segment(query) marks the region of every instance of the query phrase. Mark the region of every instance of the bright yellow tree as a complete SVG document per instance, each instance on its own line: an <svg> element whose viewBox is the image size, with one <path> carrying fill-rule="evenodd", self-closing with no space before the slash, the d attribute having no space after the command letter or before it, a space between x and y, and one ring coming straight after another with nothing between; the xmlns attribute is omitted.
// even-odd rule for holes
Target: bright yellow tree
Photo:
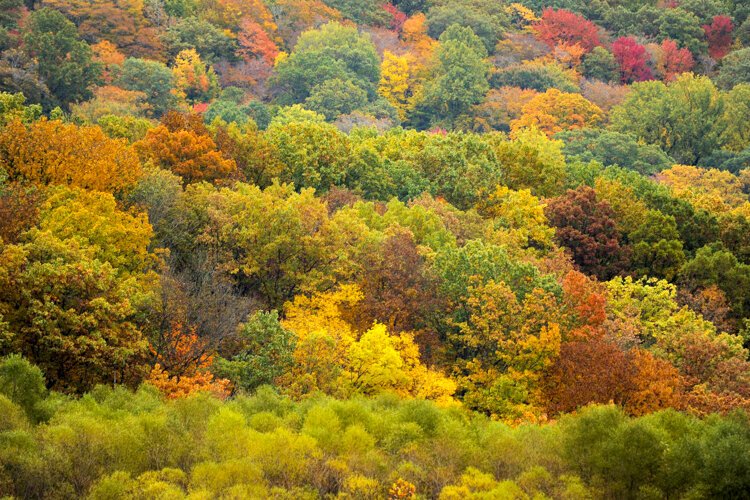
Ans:
<svg viewBox="0 0 750 500"><path fill-rule="evenodd" d="M559 132L563 131L583 128L600 124L605 118L604 112L597 106L578 94L570 93L565 93L553 88L534 97L523 107L521 117L511 123L511 132L515 133L524 128L536 128L544 132L550 137Z"/></svg>
<svg viewBox="0 0 750 500"><path fill-rule="evenodd" d="M396 55L386 49L381 67L381 77L378 90L379 94L387 100L395 107L398 112L400 120L405 120L407 111L410 107L410 72L407 57Z"/></svg>

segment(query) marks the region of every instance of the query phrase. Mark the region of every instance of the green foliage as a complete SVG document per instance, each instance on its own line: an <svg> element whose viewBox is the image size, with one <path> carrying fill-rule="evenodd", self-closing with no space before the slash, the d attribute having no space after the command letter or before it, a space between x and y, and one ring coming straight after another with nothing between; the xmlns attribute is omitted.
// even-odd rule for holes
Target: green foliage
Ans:
<svg viewBox="0 0 750 500"><path fill-rule="evenodd" d="M639 143L633 136L624 133L592 129L584 129L557 133L556 138L565 141L563 151L568 160L577 159L584 162L596 161L606 166L616 166L635 171L644 175L651 175L671 167L675 163L658 146Z"/></svg>
<svg viewBox="0 0 750 500"><path fill-rule="evenodd" d="M172 71L165 65L159 62L142 59L127 58L117 72L115 83L128 90L143 92L147 96L146 101L150 105L153 116L158 117L170 110L175 108L177 101L173 92L175 83Z"/></svg>
<svg viewBox="0 0 750 500"><path fill-rule="evenodd" d="M204 61L211 64L223 59L230 59L235 58L236 42L224 32L207 21L192 17L181 20L168 28L163 37L171 61L184 49L195 49Z"/></svg>
<svg viewBox="0 0 750 500"><path fill-rule="evenodd" d="M682 164L693 164L721 147L720 134L721 117L725 107L724 101L711 80L706 77L699 77L687 74L680 77L668 86L658 82L644 82L635 84L623 103L612 110L611 119L611 126L615 131L634 134L639 140L658 145L669 155Z"/></svg>
<svg viewBox="0 0 750 500"><path fill-rule="evenodd" d="M444 119L450 125L461 115L469 111L472 106L480 103L489 88L487 77L488 66L484 59L488 53L481 41L470 29L454 24L444 31L440 38L440 45L436 51L434 66L431 77L426 83L422 105L427 106L438 121Z"/></svg>
<svg viewBox="0 0 750 500"><path fill-rule="evenodd" d="M25 27L24 42L24 49L28 55L37 61L39 74L52 95L53 100L44 104L49 108L60 105L66 108L72 103L82 101L92 96L91 87L99 81L101 70L100 65L92 61L92 52L89 46L79 38L75 25L58 12L50 9L42 9L32 13Z"/></svg>
<svg viewBox="0 0 750 500"><path fill-rule="evenodd" d="M379 59L374 47L368 36L359 34L355 28L347 27L337 23L329 23L317 30L305 32L300 38L291 54L277 64L273 81L281 90L282 94L278 101L283 104L292 104L301 102L310 96L313 89L327 80L336 79L352 82L367 93L369 99L374 99L380 77L380 68Z"/></svg>
<svg viewBox="0 0 750 500"><path fill-rule="evenodd" d="M44 377L40 369L18 355L11 355L0 360L0 394L4 395L11 401L19 406L30 420L38 420L40 415L39 404L47 395Z"/></svg>
<svg viewBox="0 0 750 500"><path fill-rule="evenodd" d="M273 311L269 313L259 312L248 318L247 322L241 325L239 335L242 346L239 352L229 360L219 359L216 373L231 380L236 388L249 392L264 384L273 384L275 378L284 373L293 362L292 353L295 346L295 339L293 333L283 328L279 321L277 312Z"/></svg>

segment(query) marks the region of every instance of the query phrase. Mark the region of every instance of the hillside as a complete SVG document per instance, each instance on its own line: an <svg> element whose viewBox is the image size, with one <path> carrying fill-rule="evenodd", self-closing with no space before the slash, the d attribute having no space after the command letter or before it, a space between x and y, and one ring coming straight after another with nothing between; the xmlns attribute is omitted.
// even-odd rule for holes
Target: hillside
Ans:
<svg viewBox="0 0 750 500"><path fill-rule="evenodd" d="M741 0L452 0L0 0L0 497L21 498L747 498L750 485L750 5Z"/></svg>

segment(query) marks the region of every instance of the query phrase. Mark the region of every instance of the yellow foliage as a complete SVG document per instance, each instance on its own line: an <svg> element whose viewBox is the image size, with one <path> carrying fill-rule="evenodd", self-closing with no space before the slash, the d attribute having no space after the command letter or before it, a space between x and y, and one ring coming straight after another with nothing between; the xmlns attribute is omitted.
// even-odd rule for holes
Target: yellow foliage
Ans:
<svg viewBox="0 0 750 500"><path fill-rule="evenodd" d="M55 120L42 119L26 126L17 118L0 131L0 167L8 173L11 180L25 180L44 185L60 184L102 191L118 191L135 183L141 174L141 166L137 155L124 139L111 139L98 127L81 127Z"/></svg>
<svg viewBox="0 0 750 500"><path fill-rule="evenodd" d="M391 334L383 324L376 324L360 335L345 318L346 312L364 298L356 285L343 285L336 291L316 294L311 297L299 296L285 307L286 317L283 326L297 334L297 345L294 355L295 365L289 374L282 376L279 382L293 396L300 397L318 390L331 394L348 396L353 393L370 394L386 391L393 392L403 396L429 399L445 405L454 404L452 396L456 389L455 383L440 373L425 366L421 361L418 347L409 333Z"/></svg>
<svg viewBox="0 0 750 500"><path fill-rule="evenodd" d="M398 112L400 120L405 120L407 111L411 108L410 101L410 75L407 57L403 56L398 56L386 50L384 56L381 68L381 77L378 90L379 94L391 103Z"/></svg>
<svg viewBox="0 0 750 500"><path fill-rule="evenodd" d="M550 137L561 131L578 129L597 125L603 121L605 117L604 113L599 107L587 100L579 94L565 93L553 88L532 98L523 108L521 117L511 123L511 131L515 133L524 128L536 128L544 132Z"/></svg>

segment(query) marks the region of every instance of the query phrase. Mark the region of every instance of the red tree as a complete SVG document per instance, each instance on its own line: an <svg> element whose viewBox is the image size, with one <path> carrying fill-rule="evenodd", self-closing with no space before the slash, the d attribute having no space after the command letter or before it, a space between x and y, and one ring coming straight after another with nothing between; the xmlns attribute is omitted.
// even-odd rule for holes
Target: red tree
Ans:
<svg viewBox="0 0 750 500"><path fill-rule="evenodd" d="M391 3L387 3L383 5L383 9L391 15L391 19L389 23L389 27L396 32L400 32L403 26L407 19L407 15L398 8Z"/></svg>
<svg viewBox="0 0 750 500"><path fill-rule="evenodd" d="M238 35L239 50L236 52L247 61L258 58L264 60L267 64L272 65L279 52L278 48L271 38L261 26L261 25L249 18L245 18L240 23L240 31Z"/></svg>
<svg viewBox="0 0 750 500"><path fill-rule="evenodd" d="M666 38L661 45L661 52L658 66L662 74L665 81L671 81L681 74L690 71L694 65L694 60L691 52L685 48L680 49L674 41Z"/></svg>
<svg viewBox="0 0 750 500"><path fill-rule="evenodd" d="M596 24L592 23L581 16L564 9L556 10L548 8L543 11L541 21L534 26L538 39L551 47L561 44L572 45L579 44L587 53L595 47L601 45Z"/></svg>
<svg viewBox="0 0 750 500"><path fill-rule="evenodd" d="M716 15L713 19L711 24L703 26L709 46L709 55L715 59L721 59L729 52L733 39L732 35L734 27L731 18L725 15Z"/></svg>
<svg viewBox="0 0 750 500"><path fill-rule="evenodd" d="M621 75L621 79L623 83L629 83L650 80L654 78L651 70L648 65L648 56L645 47L641 45L632 37L622 37L615 40L612 46L612 51L620 67Z"/></svg>

